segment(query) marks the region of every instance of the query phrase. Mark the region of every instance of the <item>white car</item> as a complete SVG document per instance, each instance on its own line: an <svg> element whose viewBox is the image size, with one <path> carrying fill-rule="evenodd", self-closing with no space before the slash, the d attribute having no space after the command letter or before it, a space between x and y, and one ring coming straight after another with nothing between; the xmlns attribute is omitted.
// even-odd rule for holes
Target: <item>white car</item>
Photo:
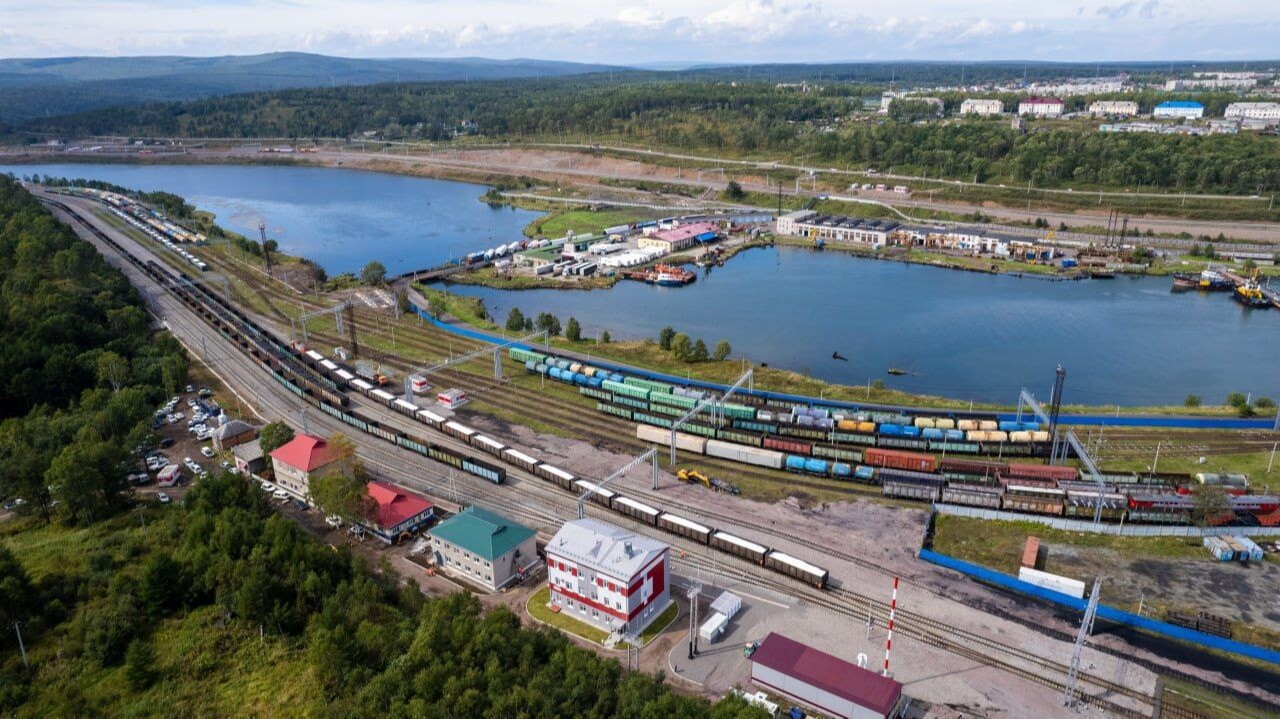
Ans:
<svg viewBox="0 0 1280 719"><path fill-rule="evenodd" d="M180 411L173 413L174 420L180 420L185 418L185 414Z"/></svg>
<svg viewBox="0 0 1280 719"><path fill-rule="evenodd" d="M239 476L241 474L241 470L237 467L232 467L228 469L229 473L235 476Z"/></svg>
<svg viewBox="0 0 1280 719"><path fill-rule="evenodd" d="M222 468L225 469L231 469L231 465L229 461L224 460L219 463Z"/></svg>
<svg viewBox="0 0 1280 719"><path fill-rule="evenodd" d="M260 486L264 492L272 492L276 490L275 485L269 482L263 481Z"/></svg>
<svg viewBox="0 0 1280 719"><path fill-rule="evenodd" d="M273 498L280 500L284 500L289 498L289 493L285 490L281 489L277 489L273 494Z"/></svg>
<svg viewBox="0 0 1280 719"><path fill-rule="evenodd" d="M332 528L337 529L343 527L343 521L341 517L337 515L331 515L325 518L326 524Z"/></svg>
<svg viewBox="0 0 1280 719"><path fill-rule="evenodd" d="M165 493L161 492L156 495L160 503L165 504L169 504L170 500L169 496Z"/></svg>
<svg viewBox="0 0 1280 719"><path fill-rule="evenodd" d="M214 450L207 446L205 446L200 448L200 453L207 458L214 458L215 454Z"/></svg>

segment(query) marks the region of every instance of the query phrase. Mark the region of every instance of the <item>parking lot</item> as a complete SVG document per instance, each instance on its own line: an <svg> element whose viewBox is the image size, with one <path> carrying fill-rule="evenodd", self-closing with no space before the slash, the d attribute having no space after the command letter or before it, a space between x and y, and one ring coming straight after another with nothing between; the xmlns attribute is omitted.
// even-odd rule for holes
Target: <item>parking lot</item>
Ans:
<svg viewBox="0 0 1280 719"><path fill-rule="evenodd" d="M155 497L163 495L172 501L180 500L194 481L215 472L234 468L230 452L215 453L211 441L212 433L217 426L216 415L210 415L206 410L217 411L216 393L212 388L189 385L157 409L153 429L158 444L146 453L132 473L130 479L141 497ZM171 486L160 486L163 474L176 466L179 476L177 483ZM205 398L199 397L203 389Z"/></svg>

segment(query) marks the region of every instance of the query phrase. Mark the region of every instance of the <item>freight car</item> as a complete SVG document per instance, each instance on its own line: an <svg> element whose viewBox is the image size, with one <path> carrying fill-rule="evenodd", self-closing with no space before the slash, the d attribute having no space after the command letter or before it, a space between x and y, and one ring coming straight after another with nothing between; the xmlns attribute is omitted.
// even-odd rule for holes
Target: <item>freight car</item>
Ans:
<svg viewBox="0 0 1280 719"><path fill-rule="evenodd" d="M657 519L657 526L667 531L705 544L709 542L712 529L703 525L668 512L662 512Z"/></svg>
<svg viewBox="0 0 1280 719"><path fill-rule="evenodd" d="M774 549L765 556L764 566L809 583L820 589L826 588L829 577L828 571L779 551Z"/></svg>
<svg viewBox="0 0 1280 719"><path fill-rule="evenodd" d="M1057 516L1064 515L1065 491L1057 489L1010 484L1005 486L1005 491L1002 501L1002 509L1009 511L1016 511Z"/></svg>
<svg viewBox="0 0 1280 719"><path fill-rule="evenodd" d="M937 460L934 456L909 452L875 448L869 448L863 452L863 462L870 465L881 467L919 472L927 472L931 473L937 471Z"/></svg>
<svg viewBox="0 0 1280 719"><path fill-rule="evenodd" d="M764 546L722 531L716 530L711 533L709 540L709 545L724 551L763 565L769 550Z"/></svg>

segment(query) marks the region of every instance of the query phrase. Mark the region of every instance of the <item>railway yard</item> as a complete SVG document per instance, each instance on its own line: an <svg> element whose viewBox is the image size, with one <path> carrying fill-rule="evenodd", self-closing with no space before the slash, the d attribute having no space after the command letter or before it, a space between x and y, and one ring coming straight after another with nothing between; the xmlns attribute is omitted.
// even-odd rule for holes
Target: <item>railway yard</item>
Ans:
<svg viewBox="0 0 1280 719"><path fill-rule="evenodd" d="M653 489L646 468L637 468L608 486L653 513L627 512L603 489L587 512L632 527L662 528L666 512L690 524L737 535L772 551L758 559L721 552L698 531L662 534L677 553L675 573L734 588L765 606L782 607L796 634L839 650L876 656L882 635L865 629L869 615L880 628L888 622L890 587L895 576L904 582L896 615L895 675L918 700L990 716L1011 705L1046 716L1075 714L1060 706L1079 615L1030 603L914 559L927 523L921 505L891 497L879 486L842 479L836 471L799 474L682 451L678 467L730 479L744 489L741 497L678 481L667 466ZM291 348L291 327L299 314L333 306L332 298L303 295L207 247L193 253L231 279L226 295L217 283L192 284L179 279L192 266L88 200L39 193L58 215L118 266L145 295L154 315L263 419L280 419L320 434L346 433L373 474L445 501L478 504L525 522L548 537L561 522L576 515L576 492L652 446L638 435L632 418L596 410L600 399L526 368L526 361L504 358L504 380L494 379L488 355L431 377L439 386L462 389L474 400L461 411L398 412L393 401L337 385L320 360ZM1276 711L1280 682L1262 667L1201 655L1153 640L1104 631L1091 638L1079 673L1082 702L1110 716L1230 716L1164 689L1161 674L1184 684L1222 687L1257 698L1256 711ZM389 310L365 307L347 316L361 340L361 358L376 360L382 372L402 377L421 364L483 347L410 315L394 318ZM1159 450L1169 464L1201 455L1259 454L1272 448L1274 433L1110 428L1086 439L1096 456L1117 465L1144 461ZM347 342L330 316L309 323L309 347L333 347ZM506 447L483 456L467 432L480 432ZM829 625L837 621L850 643L835 644Z"/></svg>

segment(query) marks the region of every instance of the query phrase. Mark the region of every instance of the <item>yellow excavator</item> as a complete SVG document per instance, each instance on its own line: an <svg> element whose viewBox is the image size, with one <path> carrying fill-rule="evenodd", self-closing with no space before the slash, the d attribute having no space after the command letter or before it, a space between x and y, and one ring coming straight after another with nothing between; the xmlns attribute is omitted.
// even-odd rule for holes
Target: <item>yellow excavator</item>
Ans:
<svg viewBox="0 0 1280 719"><path fill-rule="evenodd" d="M740 494L740 490L736 485L732 485L715 478L710 478L704 474L695 470L681 469L677 473L677 479L683 482L700 484L715 491L723 491L732 494Z"/></svg>

